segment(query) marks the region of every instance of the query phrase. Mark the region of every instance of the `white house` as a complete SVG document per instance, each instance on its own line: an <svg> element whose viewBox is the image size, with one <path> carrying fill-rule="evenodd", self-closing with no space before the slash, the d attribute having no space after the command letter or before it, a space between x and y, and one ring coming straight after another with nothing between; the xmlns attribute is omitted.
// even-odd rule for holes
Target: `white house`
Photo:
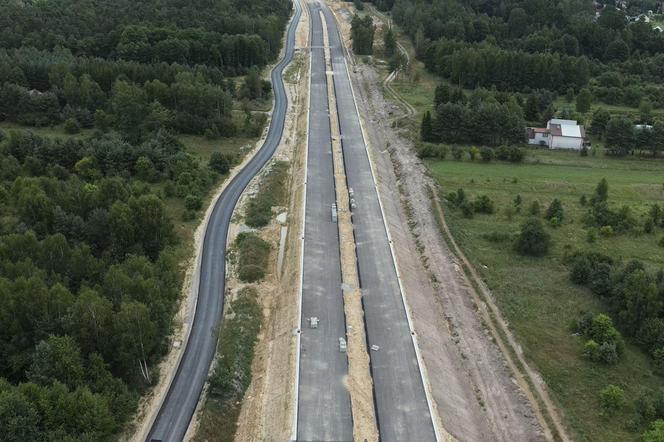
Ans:
<svg viewBox="0 0 664 442"><path fill-rule="evenodd" d="M547 128L527 128L528 143L534 145L547 146L551 149L568 149L579 150L583 147L585 140L585 131L584 127L573 120L551 119L547 124Z"/></svg>

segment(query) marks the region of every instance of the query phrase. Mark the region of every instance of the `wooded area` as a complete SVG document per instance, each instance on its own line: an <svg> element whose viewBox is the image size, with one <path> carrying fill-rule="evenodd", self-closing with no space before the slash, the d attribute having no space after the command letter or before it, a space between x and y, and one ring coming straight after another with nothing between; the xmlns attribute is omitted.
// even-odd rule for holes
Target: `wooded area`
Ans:
<svg viewBox="0 0 664 442"><path fill-rule="evenodd" d="M168 337L182 282L177 247L180 241L166 200L179 200L191 218L220 174L225 174L234 159L216 153L207 166L188 153L176 134L204 134L210 138L240 134L254 136L264 127L265 115L245 110L244 124L232 115L237 101L268 100L271 85L261 78L260 69L277 58L291 7L290 0L204 1L149 0L144 2L85 0L46 1L36 2L4 2L0 7L0 119L26 126L51 126L63 123L66 133L75 134L83 128L95 128L92 136L61 139L34 135L25 129L0 133L0 305L0 433L12 440L33 441L112 440L135 411L138 398L156 379L155 365L169 347ZM236 74L245 77L236 85Z"/></svg>

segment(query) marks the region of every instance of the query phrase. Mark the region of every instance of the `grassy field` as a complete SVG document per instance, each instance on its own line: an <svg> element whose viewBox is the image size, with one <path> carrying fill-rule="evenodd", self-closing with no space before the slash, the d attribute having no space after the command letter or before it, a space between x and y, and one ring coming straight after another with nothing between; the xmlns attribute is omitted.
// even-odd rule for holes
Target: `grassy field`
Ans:
<svg viewBox="0 0 664 442"><path fill-rule="evenodd" d="M627 204L638 214L644 213L650 203L664 201L664 161L618 160L602 158L581 158L576 153L531 150L528 164L491 163L448 161L428 162L429 167L445 193L462 187L468 196L488 195L496 205L496 213L492 215L476 215L471 219L462 217L460 211L447 206L446 217L454 236L485 279L495 296L502 311L519 338L526 357L533 361L565 411L569 422L582 440L622 441L637 439L630 422L636 417L633 404L643 388L655 388L664 384L663 378L653 374L650 359L631 344L618 366L610 367L590 363L581 358L583 339L572 335L571 323L585 310L598 312L606 310L599 300L586 289L571 283L563 258L565 253L580 250L594 250L624 259L639 258L657 269L664 264L664 249L656 244L664 232L661 228L652 234L632 234L603 238L598 236L595 244L587 243L587 230L580 219L588 209L579 203L580 195L591 195L598 181L605 177L609 183L609 201L612 206ZM493 242L483 238L485 234L494 233L514 235L527 217L527 207L537 199L544 211L553 198L559 198L564 204L565 220L559 228L547 228L553 239L553 250L545 258L524 258L512 252L509 242ZM627 405L616 417L608 418L600 414L598 392L609 383L621 386L626 391ZM521 213L509 215L504 210L512 206L517 193L523 200Z"/></svg>
<svg viewBox="0 0 664 442"><path fill-rule="evenodd" d="M664 234L664 229L658 229L652 234L630 234L605 238L598 236L594 244L587 243L587 231L581 219L587 209L578 203L582 194L590 197L601 178L609 181L609 200L612 207L627 204L640 219L652 202L664 202L664 161L647 158L614 159L604 156L600 147L596 156L580 157L578 153L530 149L525 164L489 163L448 160L427 162L428 167L441 186L441 196L462 187L468 196L488 195L496 204L497 212L492 215L476 215L471 219L462 217L460 211L446 206L446 218L455 238L492 290L502 311L519 340L525 355L541 374L550 388L577 440L608 441L638 440L643 428L637 424L634 402L643 390L664 386L664 379L654 374L650 358L629 342L620 364L610 367L591 363L582 358L583 338L574 336L571 326L582 311L606 311L602 302L587 289L571 283L563 258L566 252L590 249L625 259L639 258L655 269L664 265L664 249L656 244ZM545 258L526 258L513 253L509 242L491 242L483 237L488 233L515 234L526 217L528 206L537 199L544 211L553 198L559 198L564 204L565 220L559 228L546 227L553 238L553 248ZM400 124L410 130L409 137L418 141L419 121L423 112L432 109L434 90L440 79L425 70L423 64L415 60L413 46L397 28L397 37L411 56L410 68L393 82L392 88L417 110L414 123ZM600 411L599 391L610 383L623 387L626 395L626 406L614 417L603 416ZM511 206L517 194L523 198L521 213L510 215L504 209ZM601 105L612 113L637 114L637 109ZM575 106L562 98L556 102L559 108ZM388 69L376 63L385 77Z"/></svg>

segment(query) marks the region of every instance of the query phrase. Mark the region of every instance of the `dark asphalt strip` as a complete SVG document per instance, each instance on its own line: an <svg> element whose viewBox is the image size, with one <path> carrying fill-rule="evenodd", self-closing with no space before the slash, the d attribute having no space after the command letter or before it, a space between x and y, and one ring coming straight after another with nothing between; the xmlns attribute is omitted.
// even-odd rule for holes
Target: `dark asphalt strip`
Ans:
<svg viewBox="0 0 664 442"><path fill-rule="evenodd" d="M197 303L191 331L184 354L179 364L177 371L150 431L147 440L160 440L166 442L178 442L183 439L196 408L203 388L207 379L209 369L216 352L217 334L223 309L225 278L225 255L228 230L233 211L243 191L256 174L263 168L272 157L282 137L288 101L286 95L282 77L284 69L292 59L294 51L296 29L301 15L301 8L296 0L295 5L296 11L288 27L285 52L282 59L272 71L271 76L275 100L271 121L267 136L262 146L255 155L231 181L219 197L211 214L203 242Z"/></svg>

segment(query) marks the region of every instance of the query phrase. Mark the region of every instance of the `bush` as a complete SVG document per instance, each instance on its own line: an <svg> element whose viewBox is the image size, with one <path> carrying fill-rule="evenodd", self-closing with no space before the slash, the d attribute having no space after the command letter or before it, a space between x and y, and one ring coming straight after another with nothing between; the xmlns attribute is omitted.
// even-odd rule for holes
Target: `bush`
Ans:
<svg viewBox="0 0 664 442"><path fill-rule="evenodd" d="M483 161L488 162L492 161L494 157L494 150L488 147L483 147L480 151L480 155Z"/></svg>
<svg viewBox="0 0 664 442"><path fill-rule="evenodd" d="M474 211L478 213L493 214L495 210L493 201L489 197L485 195L481 195L474 201L473 206Z"/></svg>
<svg viewBox="0 0 664 442"><path fill-rule="evenodd" d="M556 198L551 203L548 208L546 212L546 218L551 221L555 219L559 225L563 220L563 208L562 204L560 200Z"/></svg>
<svg viewBox="0 0 664 442"><path fill-rule="evenodd" d="M240 233L235 241L235 245L238 251L238 275L241 280L247 282L254 282L263 278L267 269L270 249L270 244L263 240L257 235L253 233Z"/></svg>
<svg viewBox="0 0 664 442"><path fill-rule="evenodd" d="M463 149L462 149L458 147L454 147L453 149L452 147L452 155L455 160L461 160L463 157L463 153L464 153Z"/></svg>
<svg viewBox="0 0 664 442"><path fill-rule="evenodd" d="M619 361L619 356L616 345L615 343L605 342L599 346L598 357L599 361L609 365L614 365Z"/></svg>
<svg viewBox="0 0 664 442"><path fill-rule="evenodd" d="M480 153L480 150L476 147L474 146L469 149L468 150L469 156L471 161L474 161Z"/></svg>
<svg viewBox="0 0 664 442"><path fill-rule="evenodd" d="M547 253L551 242L550 235L545 231L541 221L535 218L531 218L524 223L521 227L521 230L514 245L514 249L519 253L523 255L536 256L542 256Z"/></svg>
<svg viewBox="0 0 664 442"><path fill-rule="evenodd" d="M664 441L664 419L658 419L652 423L648 431L644 433L642 438L643 442L660 442Z"/></svg>
<svg viewBox="0 0 664 442"><path fill-rule="evenodd" d="M644 222L643 231L648 234L653 232L655 226L653 221L652 218L647 218Z"/></svg>
<svg viewBox="0 0 664 442"><path fill-rule="evenodd" d="M496 153L496 158L503 161L508 161L510 156L510 149L509 147L505 145L500 145L496 150L495 155Z"/></svg>
<svg viewBox="0 0 664 442"><path fill-rule="evenodd" d="M4 131L0 129L0 142L4 141L7 138L5 133Z"/></svg>
<svg viewBox="0 0 664 442"><path fill-rule="evenodd" d="M587 157L589 152L587 147L585 146L583 146L580 150L580 156L585 157Z"/></svg>
<svg viewBox="0 0 664 442"><path fill-rule="evenodd" d="M605 237L613 236L614 232L613 227L609 225L604 225L606 226L602 226L599 230L600 234Z"/></svg>
<svg viewBox="0 0 664 442"><path fill-rule="evenodd" d="M541 208L540 204L538 200L534 200L531 204L529 208L529 214L532 216L539 216L540 212L541 212Z"/></svg>
<svg viewBox="0 0 664 442"><path fill-rule="evenodd" d="M467 218L472 218L474 213L474 209L473 204L472 205L469 201L465 201L459 206L461 210L464 217Z"/></svg>
<svg viewBox="0 0 664 442"><path fill-rule="evenodd" d="M513 147L509 149L508 160L513 163L518 163L522 162L525 156L525 154L523 150L517 147Z"/></svg>
<svg viewBox="0 0 664 442"><path fill-rule="evenodd" d="M234 157L228 154L224 154L220 152L213 152L210 157L208 164L210 168L218 173L223 175L229 173L230 167L234 161Z"/></svg>
<svg viewBox="0 0 664 442"><path fill-rule="evenodd" d="M70 134L77 134L81 131L81 127L79 123L76 119L70 118L65 121L64 128L65 133Z"/></svg>
<svg viewBox="0 0 664 442"><path fill-rule="evenodd" d="M599 359L600 344L591 339L584 344L584 348L583 353L584 357L596 363Z"/></svg>
<svg viewBox="0 0 664 442"><path fill-rule="evenodd" d="M503 232L489 232L491 233L486 233L481 236L488 241L497 243L506 242L511 240L511 235L508 234Z"/></svg>
<svg viewBox="0 0 664 442"><path fill-rule="evenodd" d="M265 275L265 270L261 267L257 265L245 265L247 266L240 267L238 275L239 279L243 281L251 283L251 282L255 282L262 279Z"/></svg>
<svg viewBox="0 0 664 442"><path fill-rule="evenodd" d="M185 197L185 208L189 211L196 211L200 209L202 205L202 201L200 197L195 195L190 194Z"/></svg>
<svg viewBox="0 0 664 442"><path fill-rule="evenodd" d="M624 391L620 387L613 385L609 385L600 391L600 403L603 414L611 415L620 410L624 405L625 400L624 397Z"/></svg>
<svg viewBox="0 0 664 442"><path fill-rule="evenodd" d="M586 195L582 195L580 198L579 202L581 206L585 206L587 203L587 199Z"/></svg>

